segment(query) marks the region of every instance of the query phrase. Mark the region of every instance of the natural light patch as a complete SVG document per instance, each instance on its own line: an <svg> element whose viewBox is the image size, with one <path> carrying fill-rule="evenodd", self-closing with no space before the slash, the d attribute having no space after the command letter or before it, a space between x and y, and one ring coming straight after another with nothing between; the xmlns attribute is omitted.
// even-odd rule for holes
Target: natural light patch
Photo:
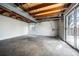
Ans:
<svg viewBox="0 0 79 59"><path fill-rule="evenodd" d="M62 44L60 44L56 46L56 49L61 49L63 47Z"/></svg>

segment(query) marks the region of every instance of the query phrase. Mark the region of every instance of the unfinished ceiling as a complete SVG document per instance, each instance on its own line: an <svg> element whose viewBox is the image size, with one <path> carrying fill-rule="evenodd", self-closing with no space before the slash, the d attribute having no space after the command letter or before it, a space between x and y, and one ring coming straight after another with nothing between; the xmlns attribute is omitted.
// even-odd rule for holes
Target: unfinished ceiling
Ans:
<svg viewBox="0 0 79 59"><path fill-rule="evenodd" d="M61 14L69 7L70 3L15 3L16 6L21 8L23 11L27 12L38 21L42 20L42 19L46 18L50 17L48 18L53 17L59 17L60 13ZM0 14L10 17L20 20L24 21L30 23L28 22L33 22L33 21L20 15L9 10L5 8L0 7Z"/></svg>

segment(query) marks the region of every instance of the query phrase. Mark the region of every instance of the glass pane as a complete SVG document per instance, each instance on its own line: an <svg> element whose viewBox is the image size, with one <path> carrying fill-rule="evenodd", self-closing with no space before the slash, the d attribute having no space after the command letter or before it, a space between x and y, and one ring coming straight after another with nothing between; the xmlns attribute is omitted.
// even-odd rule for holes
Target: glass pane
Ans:
<svg viewBox="0 0 79 59"><path fill-rule="evenodd" d="M74 43L74 11L72 11L67 17L68 23L67 21L68 26L67 24L67 29L66 34L67 32L66 40L70 45L75 46Z"/></svg>
<svg viewBox="0 0 79 59"><path fill-rule="evenodd" d="M77 49L79 49L79 6L77 9Z"/></svg>

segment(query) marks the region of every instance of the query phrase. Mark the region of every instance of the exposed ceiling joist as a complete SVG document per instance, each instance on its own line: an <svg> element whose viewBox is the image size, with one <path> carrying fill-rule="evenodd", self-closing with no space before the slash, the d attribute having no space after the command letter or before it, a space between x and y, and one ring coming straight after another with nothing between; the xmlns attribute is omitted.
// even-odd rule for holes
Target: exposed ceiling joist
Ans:
<svg viewBox="0 0 79 59"><path fill-rule="evenodd" d="M29 7L27 6L27 3L25 4L20 5L23 9L27 11L31 11L31 10L34 10L39 8L46 7L46 6L52 5L56 3L32 3L32 5L35 5L35 6L31 6L31 7ZM30 6L30 3L28 3L29 5ZM36 5L35 4L36 4Z"/></svg>
<svg viewBox="0 0 79 59"><path fill-rule="evenodd" d="M43 3L24 3L26 4L22 4L22 7L26 9L34 7Z"/></svg>
<svg viewBox="0 0 79 59"><path fill-rule="evenodd" d="M31 3L27 3L25 4L20 4L18 5L22 7L21 8L25 11L26 11L35 18L37 19L41 19L51 17L55 17L60 15L58 14L62 14L61 13L65 11L63 10L67 10L66 9L69 5L70 4L62 3L36 3L38 4L34 3L30 4ZM30 7L27 6L27 4L28 4L32 7ZM24 7L24 5L25 5L25 6ZM34 6L32 6L31 5L32 5Z"/></svg>
<svg viewBox="0 0 79 59"><path fill-rule="evenodd" d="M29 13L34 13L47 10L55 8L62 6L64 6L64 4L56 4L52 5L41 8L34 10L29 11Z"/></svg>
<svg viewBox="0 0 79 59"><path fill-rule="evenodd" d="M0 14L10 17L14 18L15 19L21 20L27 22L33 22L31 21L36 22L40 22L38 21L48 18L52 18L53 17L53 19L57 19L55 18L54 17L59 17L59 15L60 15L69 7L70 3L13 3L15 4L11 3L2 3L4 4L0 4L0 8L3 8L1 9L0 10ZM28 12L28 13L27 14L27 12ZM44 20L44 21L45 21L46 20Z"/></svg>
<svg viewBox="0 0 79 59"><path fill-rule="evenodd" d="M26 19L28 18L25 18L22 16L9 10L5 8L1 8L0 6L0 14L5 16L9 17L22 21L27 22L28 23L33 21Z"/></svg>
<svg viewBox="0 0 79 59"><path fill-rule="evenodd" d="M36 13L31 13L31 15L33 15L46 12L54 11L59 9L63 9L65 7L62 6L60 7L59 7L47 10L38 12Z"/></svg>
<svg viewBox="0 0 79 59"><path fill-rule="evenodd" d="M63 9L59 9L52 11L45 12L43 13L36 14L33 16L41 16L54 13L63 11L65 8L61 8Z"/></svg>
<svg viewBox="0 0 79 59"><path fill-rule="evenodd" d="M2 3L4 4L0 4L1 6L10 10L20 15L25 17L26 18L30 19L31 21L38 22L35 20L36 19L31 16L26 12L25 12L20 8L13 4Z"/></svg>
<svg viewBox="0 0 79 59"><path fill-rule="evenodd" d="M55 13L49 14L46 15L34 17L37 19L40 19L50 17L56 17L61 13L59 12Z"/></svg>
<svg viewBox="0 0 79 59"><path fill-rule="evenodd" d="M33 16L36 17L41 17L52 16L60 14L62 12L55 12L57 13L52 13L40 16Z"/></svg>
<svg viewBox="0 0 79 59"><path fill-rule="evenodd" d="M61 17L49 17L47 18L43 18L42 20L38 19L39 22L50 21L52 21L53 19L53 21L61 19Z"/></svg>

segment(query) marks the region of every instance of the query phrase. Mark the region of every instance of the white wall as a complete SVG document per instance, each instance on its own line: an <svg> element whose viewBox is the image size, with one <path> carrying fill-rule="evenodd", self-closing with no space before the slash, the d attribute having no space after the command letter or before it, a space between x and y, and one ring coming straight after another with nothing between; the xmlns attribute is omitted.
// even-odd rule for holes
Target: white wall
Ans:
<svg viewBox="0 0 79 59"><path fill-rule="evenodd" d="M14 37L23 35L27 35L28 33L28 24L24 22L14 19L4 16L0 15L0 40L1 40Z"/></svg>
<svg viewBox="0 0 79 59"><path fill-rule="evenodd" d="M33 32L31 34L37 35L50 36L56 36L57 34L57 22L55 21L47 21L45 22L37 23L31 32Z"/></svg>

